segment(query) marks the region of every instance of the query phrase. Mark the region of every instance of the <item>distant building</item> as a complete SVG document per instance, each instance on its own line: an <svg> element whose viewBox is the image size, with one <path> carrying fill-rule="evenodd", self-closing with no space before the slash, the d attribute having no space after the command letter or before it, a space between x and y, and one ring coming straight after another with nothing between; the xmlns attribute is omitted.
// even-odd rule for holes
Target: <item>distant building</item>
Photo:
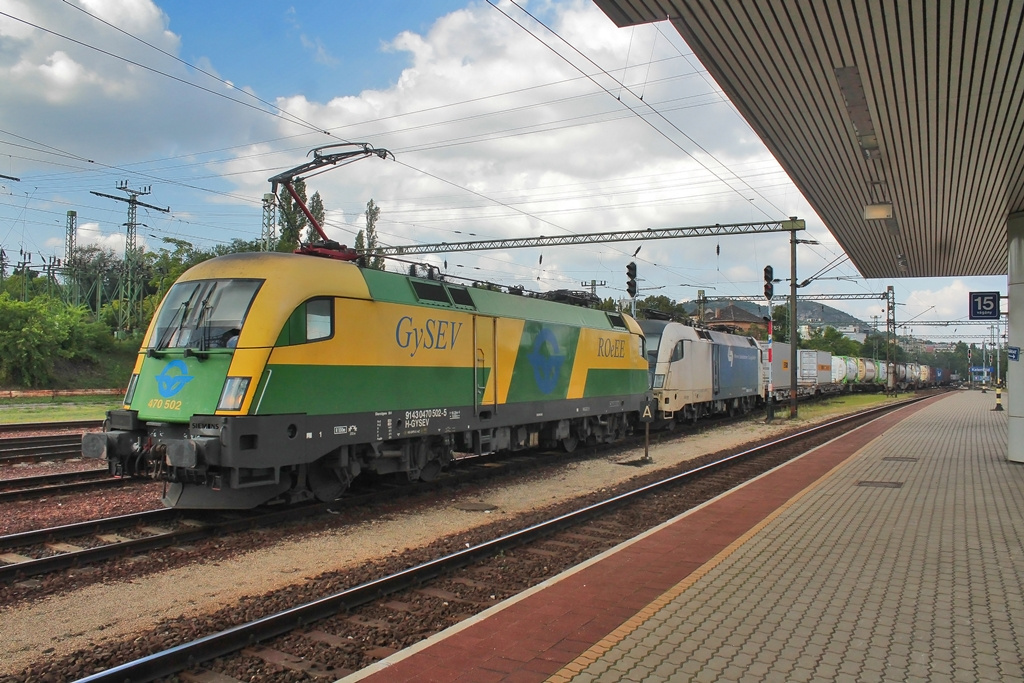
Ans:
<svg viewBox="0 0 1024 683"><path fill-rule="evenodd" d="M766 328L766 323L763 318L731 304L725 307L706 312L704 324L712 329L738 333L748 334L753 326L757 326L761 328Z"/></svg>
<svg viewBox="0 0 1024 683"><path fill-rule="evenodd" d="M836 328L843 336L857 343L863 344L867 335L867 331L864 327L850 325Z"/></svg>

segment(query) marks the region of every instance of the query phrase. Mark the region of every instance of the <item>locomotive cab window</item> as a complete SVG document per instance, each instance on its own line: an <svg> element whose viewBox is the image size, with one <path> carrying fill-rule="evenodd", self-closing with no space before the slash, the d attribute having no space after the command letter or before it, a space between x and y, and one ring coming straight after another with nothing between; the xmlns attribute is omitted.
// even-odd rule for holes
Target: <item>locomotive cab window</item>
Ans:
<svg viewBox="0 0 1024 683"><path fill-rule="evenodd" d="M332 298L315 298L300 304L291 315L282 330L277 342L279 346L294 345L324 340L333 336L334 319Z"/></svg>
<svg viewBox="0 0 1024 683"><path fill-rule="evenodd" d="M149 347L159 350L171 348L189 348L203 351L212 348L231 348L236 343L255 295L263 281L232 279L228 280L202 280L175 283L168 292L163 303Z"/></svg>
<svg viewBox="0 0 1024 683"><path fill-rule="evenodd" d="M669 360L670 362L674 362L683 359L684 355L684 340L679 340L673 348L671 356Z"/></svg>

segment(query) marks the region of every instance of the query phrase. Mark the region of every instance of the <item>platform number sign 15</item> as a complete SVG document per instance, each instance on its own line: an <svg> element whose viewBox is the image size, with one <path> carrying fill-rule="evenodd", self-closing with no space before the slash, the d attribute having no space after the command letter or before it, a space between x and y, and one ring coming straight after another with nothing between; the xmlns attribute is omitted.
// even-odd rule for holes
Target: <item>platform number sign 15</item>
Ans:
<svg viewBox="0 0 1024 683"><path fill-rule="evenodd" d="M993 292L970 292L969 320L998 320L1000 317L1000 292L997 291Z"/></svg>

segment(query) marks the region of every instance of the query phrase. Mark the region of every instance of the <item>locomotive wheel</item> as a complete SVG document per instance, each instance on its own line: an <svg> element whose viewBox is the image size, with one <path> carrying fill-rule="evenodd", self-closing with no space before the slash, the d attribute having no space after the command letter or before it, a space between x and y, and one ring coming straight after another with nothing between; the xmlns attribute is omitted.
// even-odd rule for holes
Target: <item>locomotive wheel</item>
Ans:
<svg viewBox="0 0 1024 683"><path fill-rule="evenodd" d="M322 459L310 465L307 478L311 490L316 499L322 502L330 502L339 498L349 486L350 480L347 473L338 468L330 467Z"/></svg>
<svg viewBox="0 0 1024 683"><path fill-rule="evenodd" d="M561 440L560 444L565 453L572 453L577 448L579 441L578 437L573 436L569 436Z"/></svg>
<svg viewBox="0 0 1024 683"><path fill-rule="evenodd" d="M440 440L424 441L416 446L417 461L422 463L418 473L418 479L427 482L434 481L448 465L452 459L452 450L450 444L446 441Z"/></svg>
<svg viewBox="0 0 1024 683"><path fill-rule="evenodd" d="M435 459L428 462L419 472L419 480L426 482L431 482L437 479L442 470L441 463Z"/></svg>

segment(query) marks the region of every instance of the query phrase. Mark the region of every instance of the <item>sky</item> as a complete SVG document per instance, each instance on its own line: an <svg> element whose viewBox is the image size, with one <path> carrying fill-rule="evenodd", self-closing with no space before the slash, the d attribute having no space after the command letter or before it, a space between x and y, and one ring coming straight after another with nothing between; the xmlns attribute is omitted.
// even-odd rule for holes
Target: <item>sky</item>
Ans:
<svg viewBox="0 0 1024 683"><path fill-rule="evenodd" d="M382 209L376 228L382 244L397 245L773 221L796 215L807 222L804 238L820 243L798 245L798 281L815 278L800 294L870 294L895 286L899 332L941 341L980 341L995 334L986 326L927 327L926 321L967 320L970 291L1006 291L1006 277L863 280L813 210L674 29L666 23L619 29L590 0L374 0L313 0L292 4L260 0L0 0L0 176L0 202L0 243L12 264L30 255L33 266L64 255L68 210L77 211L77 244L95 244L123 254L127 205L91 192L127 197L122 183L165 212L139 207L138 245L148 251L168 247L165 239L182 239L201 248L260 237L267 178L306 162L312 148L360 141L390 151L394 159L368 158L307 179L308 191L324 198L327 236L350 246L364 225L370 199ZM788 233L773 233L418 256L453 278L478 279L540 291L595 287L600 297L625 298L625 264L636 261L641 297L661 294L673 300L761 294L765 264L783 279L790 273ZM826 302L867 322L885 326L884 302L877 300Z"/></svg>

